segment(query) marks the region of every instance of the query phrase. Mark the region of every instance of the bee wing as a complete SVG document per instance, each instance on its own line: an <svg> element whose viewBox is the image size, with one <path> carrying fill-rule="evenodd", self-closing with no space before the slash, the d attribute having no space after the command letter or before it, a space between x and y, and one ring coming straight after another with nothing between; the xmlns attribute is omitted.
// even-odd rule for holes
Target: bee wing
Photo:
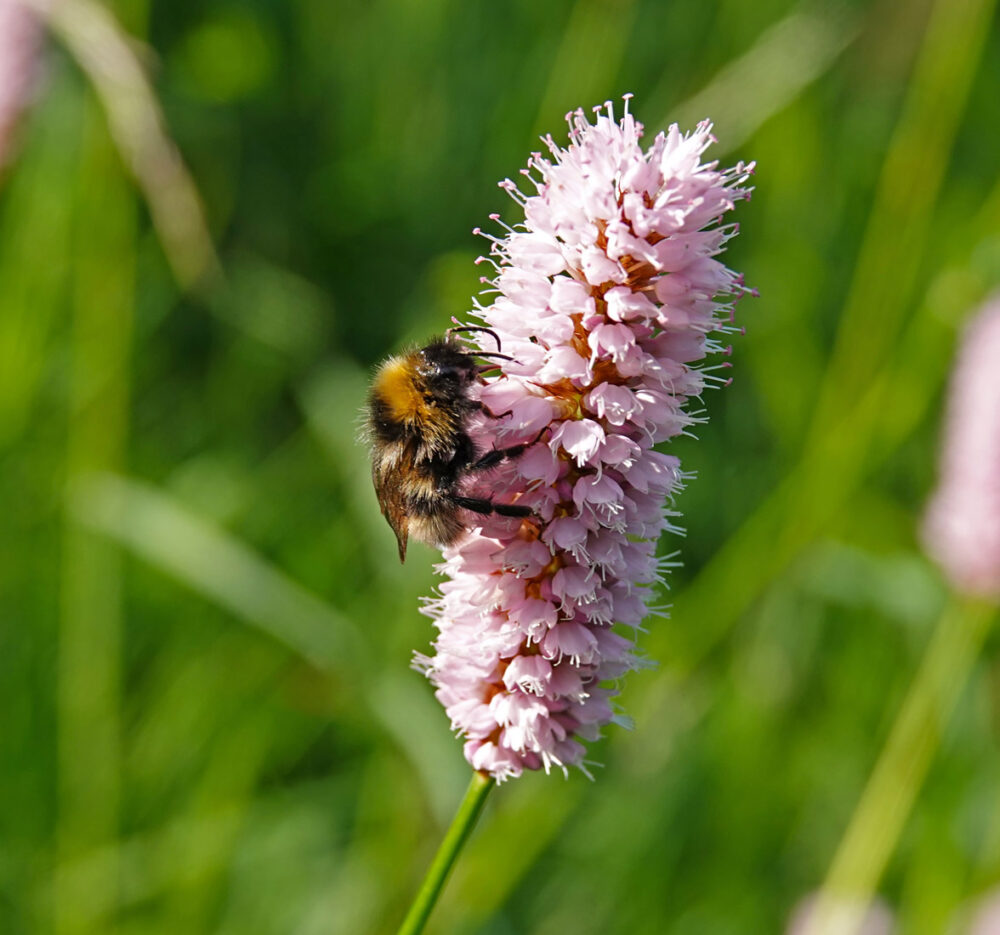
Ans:
<svg viewBox="0 0 1000 935"><path fill-rule="evenodd" d="M383 461L373 464L373 482L381 510L397 539L400 561L405 561L408 540L409 518L398 477L391 465Z"/></svg>

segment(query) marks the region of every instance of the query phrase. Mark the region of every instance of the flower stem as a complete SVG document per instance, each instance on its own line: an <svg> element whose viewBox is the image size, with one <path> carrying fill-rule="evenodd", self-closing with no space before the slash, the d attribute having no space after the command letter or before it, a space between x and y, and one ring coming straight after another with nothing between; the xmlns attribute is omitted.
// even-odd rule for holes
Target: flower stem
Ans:
<svg viewBox="0 0 1000 935"><path fill-rule="evenodd" d="M996 607L988 602L967 598L957 598L945 609L883 749L838 848L805 932L809 935L853 935L860 930L862 918L897 843L960 694L968 680L981 647L996 614Z"/></svg>
<svg viewBox="0 0 1000 935"><path fill-rule="evenodd" d="M422 931L462 847L469 836L481 811L487 796L494 783L492 777L480 772L475 772L464 797L415 898L406 917L398 931L398 935L419 935Z"/></svg>

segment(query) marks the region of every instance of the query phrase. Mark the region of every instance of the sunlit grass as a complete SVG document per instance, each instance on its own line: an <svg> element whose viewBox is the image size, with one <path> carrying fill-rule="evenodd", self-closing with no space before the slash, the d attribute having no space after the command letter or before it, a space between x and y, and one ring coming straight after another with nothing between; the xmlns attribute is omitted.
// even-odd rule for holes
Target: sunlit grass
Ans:
<svg viewBox="0 0 1000 935"><path fill-rule="evenodd" d="M73 241L71 279L72 332L65 482L72 484L83 471L121 469L126 455L132 367L131 344L135 296L135 201L92 100L84 107L78 176L73 199ZM121 555L113 545L96 539L68 516L63 537L60 583L61 615L58 637L58 809L57 854L61 862L116 842L121 815L122 755L121 693L124 626ZM54 930L60 935L75 935L108 927L118 911L118 867L109 861L80 888L61 877L53 900Z"/></svg>
<svg viewBox="0 0 1000 935"><path fill-rule="evenodd" d="M914 681L893 724L892 730L837 850L807 930L808 935L854 935L875 892L922 785L928 769L997 609L991 605L956 600L942 615Z"/></svg>

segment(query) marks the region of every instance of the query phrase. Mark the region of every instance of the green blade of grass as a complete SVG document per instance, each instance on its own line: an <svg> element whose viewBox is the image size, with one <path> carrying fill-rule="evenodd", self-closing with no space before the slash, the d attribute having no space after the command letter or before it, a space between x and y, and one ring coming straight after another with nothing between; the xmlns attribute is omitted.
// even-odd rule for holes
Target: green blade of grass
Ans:
<svg viewBox="0 0 1000 935"><path fill-rule="evenodd" d="M48 345L66 297L75 164L79 145L79 90L64 74L53 74L54 94L34 115L31 138L20 166L4 189L4 224L0 233L0 367L0 447L4 447L18 437L26 425L49 362ZM38 256L46 256L47 262L37 262Z"/></svg>
<svg viewBox="0 0 1000 935"><path fill-rule="evenodd" d="M328 668L342 661L363 667L366 655L356 626L225 531L194 515L177 501L136 480L105 473L82 478L70 493L70 509L79 522L109 537L252 624L288 646L319 668Z"/></svg>
<svg viewBox="0 0 1000 935"><path fill-rule="evenodd" d="M769 583L835 517L861 479L873 438L881 429L893 351L897 349L897 332L918 272L918 265L910 260L909 252L923 253L929 231L930 212L983 45L983 27L992 13L996 0L968 0L958 5L939 0L925 36L920 64L890 150L838 336L814 417L812 434L800 460L777 488L734 534L677 599L672 618L685 624L685 632L664 627L654 630L649 641L651 653L689 670L722 637ZM897 274L893 266L900 253L892 227L906 229L907 256ZM935 81L948 80L951 93L945 94ZM853 345L865 346L855 359L849 351ZM902 194L918 188L920 195L909 200ZM922 315L912 322L918 327L928 323ZM870 334L865 324L876 321Z"/></svg>
<svg viewBox="0 0 1000 935"><path fill-rule="evenodd" d="M811 84L827 71L858 35L859 25L857 14L844 3L806 3L765 31L748 51L722 68L703 89L678 105L658 123L659 127L676 123L684 130L710 117L721 144L715 154L729 152L741 145L771 117L793 102Z"/></svg>
<svg viewBox="0 0 1000 935"><path fill-rule="evenodd" d="M967 681L996 610L992 604L956 600L943 614L908 693L834 857L805 935L856 935L867 907L899 838L959 696Z"/></svg>
<svg viewBox="0 0 1000 935"><path fill-rule="evenodd" d="M91 0L64 0L58 3L30 0L65 45L91 81L105 111L110 129L125 163L130 167L145 197L165 254L180 284L190 289L221 272L196 187L166 129L159 102L133 49L134 39L126 34L109 11Z"/></svg>
<svg viewBox="0 0 1000 935"><path fill-rule="evenodd" d="M535 122L532 139L552 129L552 114L562 114L589 101L597 103L609 94L609 87L616 75L625 52L631 26L635 16L635 3L631 0L576 0L552 63Z"/></svg>
<svg viewBox="0 0 1000 935"><path fill-rule="evenodd" d="M120 713L122 636L121 557L115 545L83 528L68 514L63 539L57 697L58 721L59 813L58 848L61 861L117 840L121 792L121 736ZM132 193L94 104L87 108L74 214L73 327L72 383L70 387L66 471L70 484L85 471L120 469L125 459L129 398L135 250L135 207ZM109 865L80 888L63 879L53 908L56 935L112 931L119 898L117 868Z"/></svg>
<svg viewBox="0 0 1000 935"><path fill-rule="evenodd" d="M818 400L807 450L815 450L842 420L844 398L862 391L877 375L891 352L925 264L934 208L959 125L982 54L995 4L994 0L939 0L933 7L909 89L884 162L857 263Z"/></svg>

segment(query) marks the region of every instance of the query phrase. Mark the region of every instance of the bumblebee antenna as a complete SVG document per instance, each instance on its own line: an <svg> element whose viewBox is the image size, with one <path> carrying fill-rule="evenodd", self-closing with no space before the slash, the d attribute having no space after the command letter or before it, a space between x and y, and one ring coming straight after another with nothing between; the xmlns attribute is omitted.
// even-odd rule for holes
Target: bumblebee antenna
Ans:
<svg viewBox="0 0 1000 935"><path fill-rule="evenodd" d="M464 326L459 326L448 329L447 334L462 332L484 332L492 336L496 342L498 347L498 352L502 346L499 337L495 331L487 327L481 326L472 326L466 325Z"/></svg>
<svg viewBox="0 0 1000 935"><path fill-rule="evenodd" d="M470 356L475 356L489 358L497 358L505 360L512 361L516 359L508 355L496 352L477 352Z"/></svg>
<svg viewBox="0 0 1000 935"><path fill-rule="evenodd" d="M516 359L508 355L495 352L479 352L473 356L489 358L498 358L504 360L516 362ZM501 369L499 364L492 363L481 365L478 369L478 374L483 374L493 370Z"/></svg>

